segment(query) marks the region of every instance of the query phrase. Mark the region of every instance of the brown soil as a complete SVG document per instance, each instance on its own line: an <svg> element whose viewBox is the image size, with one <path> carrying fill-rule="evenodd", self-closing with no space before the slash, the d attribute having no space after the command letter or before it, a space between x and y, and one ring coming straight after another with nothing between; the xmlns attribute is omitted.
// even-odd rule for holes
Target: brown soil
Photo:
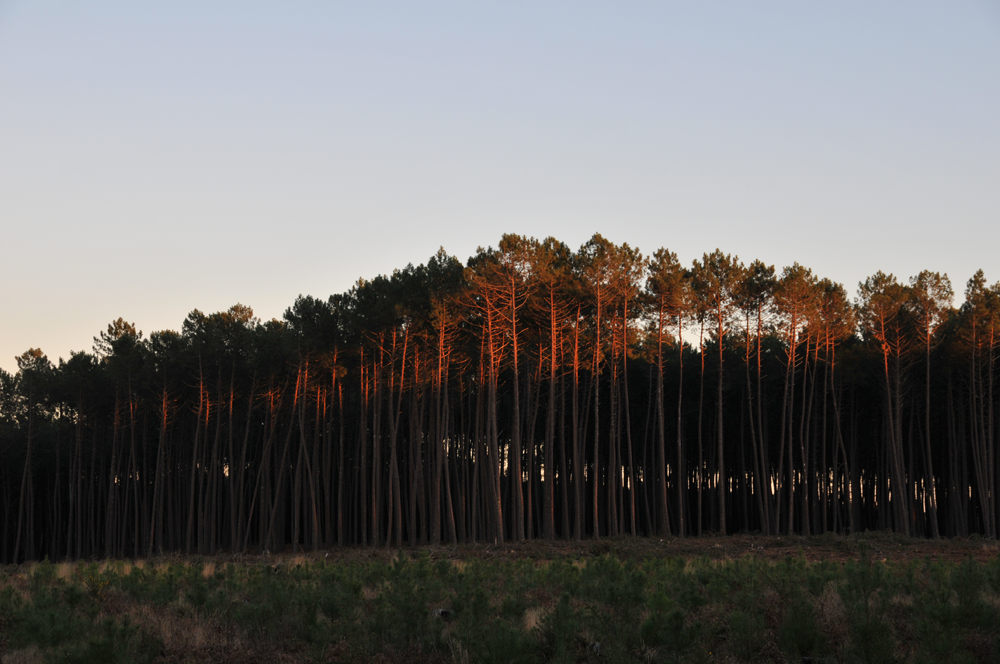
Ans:
<svg viewBox="0 0 1000 664"><path fill-rule="evenodd" d="M335 562L389 561L400 555L416 556L426 551L432 561L444 559L453 561L474 560L494 561L515 560L533 560L541 562L559 558L584 559L609 553L620 559L638 562L651 557L704 558L722 560L754 556L771 561L802 557L811 563L825 560L840 562L859 558L867 553L873 560L898 563L924 559L959 562L971 557L981 564L1000 555L1000 542L976 537L932 540L905 537L890 533L866 533L861 535L783 536L771 537L756 535L648 538L621 537L579 540L536 540L498 545L481 543L472 545L364 548L358 547L343 547L303 553L220 555L219 561L266 562L279 566L320 559Z"/></svg>

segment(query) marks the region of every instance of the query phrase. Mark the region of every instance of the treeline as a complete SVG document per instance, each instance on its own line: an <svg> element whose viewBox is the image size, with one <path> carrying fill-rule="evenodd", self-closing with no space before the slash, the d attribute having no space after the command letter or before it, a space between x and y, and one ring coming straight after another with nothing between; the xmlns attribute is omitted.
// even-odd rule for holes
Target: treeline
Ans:
<svg viewBox="0 0 1000 664"><path fill-rule="evenodd" d="M981 270L966 283L964 304L956 310L948 276L926 271L904 283L880 271L859 285L859 298L851 303L844 288L796 263L782 270L715 251L686 266L664 248L648 257L596 235L575 252L560 242L504 235L496 249L479 250L465 265L441 250L424 264L377 277L324 300L300 296L280 320L261 321L243 304L211 315L193 310L179 330L144 334L120 318L94 339L93 349L52 364L38 348L20 355L17 374L0 373L0 560L49 559L363 545L455 542L749 531L771 534L886 529L917 536L998 535L995 361L1000 338L1000 283L988 287Z"/></svg>

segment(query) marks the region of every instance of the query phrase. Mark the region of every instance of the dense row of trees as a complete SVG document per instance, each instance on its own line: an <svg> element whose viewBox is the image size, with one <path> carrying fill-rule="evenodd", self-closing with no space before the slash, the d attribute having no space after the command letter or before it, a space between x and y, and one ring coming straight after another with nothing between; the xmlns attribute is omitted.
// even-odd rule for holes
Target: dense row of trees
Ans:
<svg viewBox="0 0 1000 664"><path fill-rule="evenodd" d="M0 559L146 555L165 551L202 552L461 541L745 531L811 533L886 528L919 536L998 534L995 361L1000 338L1000 283L989 288L980 271L969 280L959 310L947 276L925 271L904 283L880 271L861 284L854 303L842 287L795 263L779 272L757 260L749 265L717 250L686 266L664 248L649 257L596 235L575 253L560 242L505 235L496 249L481 250L464 265L441 250L425 264L357 283L350 291L323 300L300 296L280 320L261 322L242 304L210 316L193 310L180 330L143 334L120 318L94 339L93 353L78 352L54 366L38 348L19 356L17 374L0 373Z"/></svg>

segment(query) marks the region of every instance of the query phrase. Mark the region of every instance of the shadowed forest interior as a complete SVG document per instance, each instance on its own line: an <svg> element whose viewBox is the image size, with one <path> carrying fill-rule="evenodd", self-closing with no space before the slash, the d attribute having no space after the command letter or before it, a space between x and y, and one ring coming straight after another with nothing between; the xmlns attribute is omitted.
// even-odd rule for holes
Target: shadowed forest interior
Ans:
<svg viewBox="0 0 1000 664"><path fill-rule="evenodd" d="M315 549L336 545L379 545L641 535L688 536L707 532L818 533L890 529L913 536L998 535L995 363L1000 337L1000 283L989 286L981 270L968 280L958 309L948 276L925 271L904 281L878 271L858 286L858 297L797 263L782 269L715 251L685 265L664 248L649 256L596 235L575 252L560 242L504 235L496 248L482 249L465 264L441 250L424 264L365 281L326 300L301 295L279 320L261 321L243 304L212 315L192 310L178 330L144 334L120 318L94 338L93 349L54 364L37 348L20 355L16 375L0 371L0 561L254 550Z"/></svg>

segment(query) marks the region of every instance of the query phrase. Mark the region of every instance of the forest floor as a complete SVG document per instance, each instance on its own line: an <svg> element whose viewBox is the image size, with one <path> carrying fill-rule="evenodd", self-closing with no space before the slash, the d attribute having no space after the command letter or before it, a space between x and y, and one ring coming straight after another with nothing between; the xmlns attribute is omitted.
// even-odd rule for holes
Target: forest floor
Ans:
<svg viewBox="0 0 1000 664"><path fill-rule="evenodd" d="M696 662L995 661L1000 655L1000 543L982 538L927 540L881 532L848 536L709 536L686 538L612 538L450 546L344 547L305 552L196 556L170 555L151 559L37 563L0 567L0 664L85 664L211 662L263 664L267 662L425 662L429 664L520 661L599 662Z"/></svg>
<svg viewBox="0 0 1000 664"><path fill-rule="evenodd" d="M325 549L316 552L292 551L264 556L277 560L303 557L348 563L380 560L388 563L400 553L426 552L432 560L534 561L543 562L561 558L585 559L603 555L612 555L620 560L639 563L648 558L675 557L687 559L702 558L718 561L752 556L769 561L781 561L788 557L804 559L808 562L844 562L857 559L864 550L876 561L898 563L929 559L957 563L971 558L982 564L1000 555L1000 542L979 537L930 539L905 537L889 532L870 532L849 536L827 534L815 536L705 535L698 537L622 537L575 540L531 540L500 545L481 543L465 545L416 546L370 548L352 547ZM217 562L232 560L232 556L220 555ZM255 553L235 558L255 559Z"/></svg>

